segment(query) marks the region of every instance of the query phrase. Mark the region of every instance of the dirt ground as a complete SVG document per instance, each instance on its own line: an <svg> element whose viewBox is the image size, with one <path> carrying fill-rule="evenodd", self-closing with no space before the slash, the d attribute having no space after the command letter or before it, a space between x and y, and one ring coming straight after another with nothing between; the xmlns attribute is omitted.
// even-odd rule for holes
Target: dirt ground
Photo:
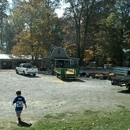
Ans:
<svg viewBox="0 0 130 130"><path fill-rule="evenodd" d="M36 122L37 120L47 114L67 112L76 112L86 110L93 110L110 111L114 111L123 107L129 108L130 106L130 95L127 91L125 87L113 86L109 80L102 80L83 77L79 77L75 80L71 80L63 81L57 78L56 76L44 74L39 74L38 73L36 77L32 76L29 76L17 75L14 70L7 70L3 71L0 71L0 106L0 124L4 123L2 122L6 122L7 127L11 125L15 125L15 123L17 119L14 110L15 106L12 106L12 100L16 97L15 93L17 90L21 90L22 94L25 98L27 102L28 108L23 110L22 117L23 120L32 123Z"/></svg>

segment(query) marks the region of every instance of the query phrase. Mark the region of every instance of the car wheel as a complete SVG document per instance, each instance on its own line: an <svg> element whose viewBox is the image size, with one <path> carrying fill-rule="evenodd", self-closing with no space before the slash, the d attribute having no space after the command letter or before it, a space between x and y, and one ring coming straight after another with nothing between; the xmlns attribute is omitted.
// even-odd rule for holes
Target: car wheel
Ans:
<svg viewBox="0 0 130 130"><path fill-rule="evenodd" d="M33 76L36 76L36 74L33 74Z"/></svg>
<svg viewBox="0 0 130 130"><path fill-rule="evenodd" d="M18 70L16 70L16 74L19 74Z"/></svg>
<svg viewBox="0 0 130 130"><path fill-rule="evenodd" d="M25 72L23 70L23 74L25 77Z"/></svg>
<svg viewBox="0 0 130 130"><path fill-rule="evenodd" d="M112 80L111 83L111 85L117 85L117 81L116 80Z"/></svg>
<svg viewBox="0 0 130 130"><path fill-rule="evenodd" d="M56 73L56 77L60 76L58 75L60 74Z"/></svg>
<svg viewBox="0 0 130 130"><path fill-rule="evenodd" d="M128 87L128 92L130 92L130 84Z"/></svg>

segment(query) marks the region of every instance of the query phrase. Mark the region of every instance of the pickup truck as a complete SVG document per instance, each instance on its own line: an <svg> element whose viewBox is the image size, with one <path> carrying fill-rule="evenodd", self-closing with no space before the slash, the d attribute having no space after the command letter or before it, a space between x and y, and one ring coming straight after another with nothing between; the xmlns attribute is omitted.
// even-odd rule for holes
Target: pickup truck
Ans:
<svg viewBox="0 0 130 130"><path fill-rule="evenodd" d="M16 68L16 73L18 74L22 73L24 75L28 74L32 74L33 76L37 75L35 74L38 73L38 68L32 66L32 64L28 63L22 63L17 67Z"/></svg>

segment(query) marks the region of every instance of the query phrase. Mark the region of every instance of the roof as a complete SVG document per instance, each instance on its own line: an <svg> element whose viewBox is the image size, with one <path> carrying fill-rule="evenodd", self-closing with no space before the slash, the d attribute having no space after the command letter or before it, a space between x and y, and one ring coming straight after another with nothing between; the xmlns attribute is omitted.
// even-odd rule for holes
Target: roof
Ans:
<svg viewBox="0 0 130 130"><path fill-rule="evenodd" d="M68 57L52 57L52 59L71 59Z"/></svg>
<svg viewBox="0 0 130 130"><path fill-rule="evenodd" d="M54 48L52 52L50 57L53 59L60 60L70 60L72 59L75 60L73 59L77 60L81 60L79 58L69 57L67 53L65 48L59 47L55 47L57 48Z"/></svg>
<svg viewBox="0 0 130 130"><path fill-rule="evenodd" d="M53 57L57 58L55 57L60 57L60 58L64 57L68 58L68 55L65 48L59 47L55 47L57 48L54 48L51 54L52 59Z"/></svg>
<svg viewBox="0 0 130 130"><path fill-rule="evenodd" d="M29 56L25 56L23 55L19 57L20 56L15 56L11 54L0 54L0 59L31 59L33 57Z"/></svg>
<svg viewBox="0 0 130 130"><path fill-rule="evenodd" d="M12 57L8 54L0 54L0 59L12 59Z"/></svg>

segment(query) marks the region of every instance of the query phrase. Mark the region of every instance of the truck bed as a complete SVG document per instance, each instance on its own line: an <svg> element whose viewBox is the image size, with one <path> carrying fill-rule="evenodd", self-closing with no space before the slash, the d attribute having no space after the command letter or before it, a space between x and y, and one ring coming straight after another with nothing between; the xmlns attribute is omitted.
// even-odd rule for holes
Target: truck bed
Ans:
<svg viewBox="0 0 130 130"><path fill-rule="evenodd" d="M56 73L57 77L60 76L62 77L60 78L76 78L77 77L79 73L79 69L77 68L55 68L54 71Z"/></svg>

